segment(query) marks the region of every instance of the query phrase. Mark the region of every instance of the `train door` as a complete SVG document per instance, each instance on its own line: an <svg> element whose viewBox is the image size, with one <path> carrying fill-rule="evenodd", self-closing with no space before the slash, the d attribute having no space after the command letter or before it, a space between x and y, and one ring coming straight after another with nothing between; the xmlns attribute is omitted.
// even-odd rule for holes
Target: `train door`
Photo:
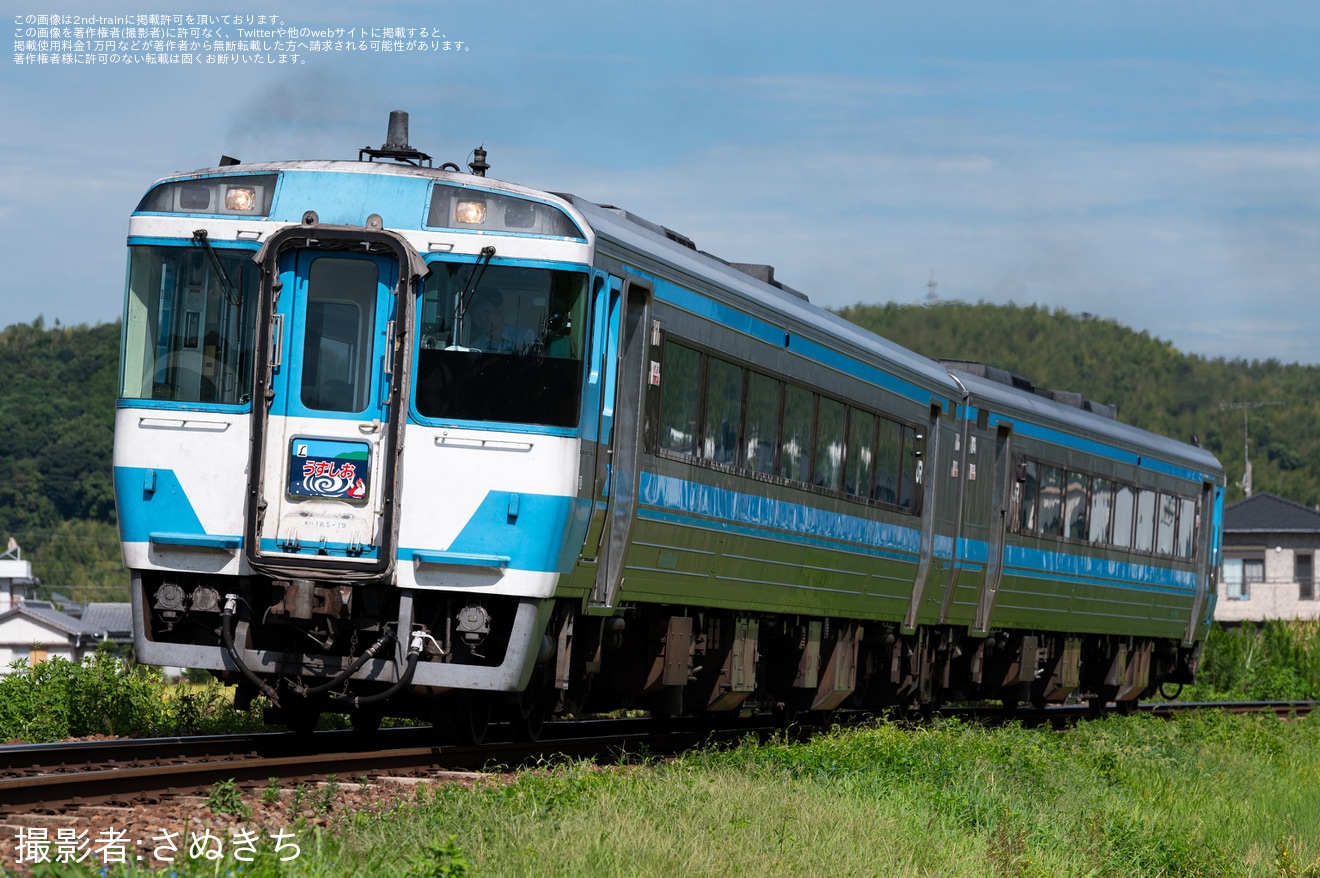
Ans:
<svg viewBox="0 0 1320 878"><path fill-rule="evenodd" d="M1224 489L1211 482L1204 482L1202 489L1202 495L1196 507L1197 530L1195 535L1196 587L1183 644L1190 646L1197 637L1198 628L1209 625L1213 615L1221 566L1221 521Z"/></svg>
<svg viewBox="0 0 1320 878"><path fill-rule="evenodd" d="M623 563L636 509L639 475L642 411L645 386L643 368L646 358L650 289L631 279L625 281L622 290L609 290L610 342L606 345L599 434L601 438L593 470L593 493L595 508L583 550L583 558L597 562L596 578L589 604L602 608L612 607L622 579Z"/></svg>
<svg viewBox="0 0 1320 878"><path fill-rule="evenodd" d="M335 569L377 574L393 565L397 449L406 412L401 402L407 360L398 329L406 326L411 305L411 279L417 275L412 259L393 246L343 246L329 230L318 230L316 237L268 254L259 332L266 369L259 376L255 411L246 548L249 559L258 569Z"/></svg>
<svg viewBox="0 0 1320 878"><path fill-rule="evenodd" d="M939 482L941 415L942 409L939 403L932 403L925 435L927 439L917 464L917 476L915 480L922 488L921 529L918 566L903 626L904 633L914 632L918 623L932 566L936 520L936 488Z"/></svg>
<svg viewBox="0 0 1320 878"><path fill-rule="evenodd" d="M1001 422L997 427L994 454L994 475L992 509L987 545L987 559L972 630L978 634L988 633L996 596L1003 577L1005 546L1009 517L1013 513L1015 492L1019 491L1016 469L1013 465L1012 426Z"/></svg>
<svg viewBox="0 0 1320 878"><path fill-rule="evenodd" d="M598 557L609 505L609 460L608 445L612 430L617 390L617 367L622 283L617 277L598 279L593 292L594 345L587 386L592 389L590 403L584 404L583 447L580 473L591 474L586 486L590 500L590 515L581 555L582 561L595 562ZM588 415L584 412L589 404L595 408Z"/></svg>

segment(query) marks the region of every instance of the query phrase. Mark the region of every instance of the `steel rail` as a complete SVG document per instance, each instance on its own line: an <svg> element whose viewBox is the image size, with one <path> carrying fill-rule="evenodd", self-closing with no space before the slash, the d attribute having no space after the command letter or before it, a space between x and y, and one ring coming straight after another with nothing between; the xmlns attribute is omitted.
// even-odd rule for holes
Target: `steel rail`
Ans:
<svg viewBox="0 0 1320 878"><path fill-rule="evenodd" d="M0 815L18 813L33 806L82 801L125 801L146 793L204 789L218 782L253 783L276 777L286 780L399 772L470 771L497 765L517 765L555 757L614 759L633 751L666 756L708 743L728 743L752 735L785 734L785 729L757 717L715 728L689 720L660 723L642 718L625 720L589 720L547 724L546 735L536 743L500 743L482 746L435 745L428 742L429 728L386 729L369 738L347 731L319 732L307 737L278 732L243 735L114 740L0 746L0 790ZM1093 715L1087 705L1064 705L1006 713L983 707L946 708L937 712L939 716L1063 727ZM1313 702L1162 702L1140 705L1139 710L1161 718L1198 710L1219 709L1238 713L1269 712L1281 717L1309 715ZM848 725L875 719L871 714L844 712L830 717L831 724ZM804 722L786 730L791 737L805 738L825 726Z"/></svg>
<svg viewBox="0 0 1320 878"><path fill-rule="evenodd" d="M125 802L147 793L202 791L218 782L263 783L273 776L286 780L321 779L330 774L346 777L392 773L481 770L493 766L521 765L558 757L618 760L630 753L670 755L702 744L737 740L749 734L773 732L772 727L740 724L717 730L687 725L660 730L645 728L646 720L581 723L595 726L598 734L546 738L534 743L503 743L481 746L424 745L382 749L378 738L369 749L365 739L357 739L357 748L338 751L323 749L331 741L343 742L351 733L320 733L313 737L321 752L307 752L306 738L276 733L282 745L303 743L303 751L269 755L233 753L165 764L63 766L53 771L42 765L18 776L0 778L0 816L31 810L33 806L53 807L62 803ZM424 738L429 729L393 730ZM400 743L405 735L393 735Z"/></svg>

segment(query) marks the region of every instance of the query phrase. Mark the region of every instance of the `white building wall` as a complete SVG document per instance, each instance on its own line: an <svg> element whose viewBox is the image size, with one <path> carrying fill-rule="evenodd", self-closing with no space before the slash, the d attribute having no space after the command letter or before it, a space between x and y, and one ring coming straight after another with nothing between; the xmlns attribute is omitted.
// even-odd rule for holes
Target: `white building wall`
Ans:
<svg viewBox="0 0 1320 878"><path fill-rule="evenodd" d="M11 665L18 659L29 665L33 660L42 661L58 657L77 662L96 648L94 642L78 648L73 645L72 636L41 624L37 621L23 616L16 616L0 623L0 674L12 673Z"/></svg>
<svg viewBox="0 0 1320 878"><path fill-rule="evenodd" d="M15 580L25 582L31 579L32 574L30 562L6 558L2 558L0 562L0 614L7 612L23 600L27 590L27 584L15 585Z"/></svg>
<svg viewBox="0 0 1320 878"><path fill-rule="evenodd" d="M1263 558L1265 581L1246 584L1247 599L1231 599L1227 597L1227 584L1221 576L1214 618L1221 623L1258 622L1270 619L1320 619L1320 599L1304 600L1300 599L1300 585L1295 578L1295 551L1293 547L1274 545L1259 551L1252 551L1237 547L1224 547L1228 557L1242 557ZM1320 555L1308 546L1303 551L1307 554ZM1318 593L1317 586L1313 584L1313 594Z"/></svg>
<svg viewBox="0 0 1320 878"><path fill-rule="evenodd" d="M37 623L29 618L18 616L0 624L0 644L29 646L33 644L52 645L67 645L69 640L68 635Z"/></svg>

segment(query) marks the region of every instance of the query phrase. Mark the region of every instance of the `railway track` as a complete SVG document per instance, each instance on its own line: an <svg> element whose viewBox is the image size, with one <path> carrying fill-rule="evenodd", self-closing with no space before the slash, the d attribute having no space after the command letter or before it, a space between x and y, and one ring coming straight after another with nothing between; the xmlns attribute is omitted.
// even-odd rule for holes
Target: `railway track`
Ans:
<svg viewBox="0 0 1320 878"><path fill-rule="evenodd" d="M286 783L315 782L327 777L425 777L478 770L494 766L516 766L556 757L617 760L634 751L666 756L708 742L730 741L773 729L763 722L742 722L717 729L677 723L658 733L645 719L553 723L539 742L503 742L482 746L438 745L430 742L429 728L384 729L367 739L350 732L319 732L308 737L279 733L188 738L139 739L0 747L0 818L36 808L46 810L93 804L127 805L156 798L158 794L191 795L202 793L216 783L231 780L240 785L261 784L275 777Z"/></svg>
<svg viewBox="0 0 1320 878"><path fill-rule="evenodd" d="M327 777L444 777L446 773L529 764L546 758L566 757L613 761L632 751L667 756L704 743L734 742L750 734L767 734L778 730L760 717L714 729L694 723L670 722L658 732L648 720L592 720L549 724L539 743L499 743L483 746L435 745L427 728L384 729L368 739L347 731L320 732L308 737L281 733L75 742L0 746L0 818L35 810L50 814L100 804L122 807L158 800L160 795L197 795L223 780L251 786L276 778L286 783L315 782ZM950 707L937 714L980 722L1013 720L1024 724L1064 727L1093 714L1085 704L1022 710L1006 715L999 709ZM1167 702L1141 705L1139 710L1158 716L1171 716L1193 710L1219 709L1237 712L1272 712L1281 717L1308 715L1312 702ZM820 728L804 723L792 727L795 735L808 736ZM862 715L842 715L832 718L844 724L871 719Z"/></svg>

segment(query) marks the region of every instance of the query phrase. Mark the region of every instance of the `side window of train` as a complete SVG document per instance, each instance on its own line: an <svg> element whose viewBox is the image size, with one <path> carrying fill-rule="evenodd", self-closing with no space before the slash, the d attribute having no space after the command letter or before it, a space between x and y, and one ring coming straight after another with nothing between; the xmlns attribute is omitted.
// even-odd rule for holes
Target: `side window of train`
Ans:
<svg viewBox="0 0 1320 878"><path fill-rule="evenodd" d="M902 450L902 426L886 418L880 418L877 442L877 450L875 464L876 477L871 496L875 500L886 504L897 505L900 474L900 462Z"/></svg>
<svg viewBox="0 0 1320 878"><path fill-rule="evenodd" d="M1135 550L1141 552L1149 552L1153 549L1157 496L1156 492L1149 490L1140 490L1137 499L1136 520L1133 544Z"/></svg>
<svg viewBox="0 0 1320 878"><path fill-rule="evenodd" d="M1091 480L1089 527L1087 538L1088 542L1103 544L1109 542L1111 516L1113 501L1113 484L1107 479L1096 477Z"/></svg>
<svg viewBox="0 0 1320 878"><path fill-rule="evenodd" d="M664 375L661 387L659 448L691 456L696 453L698 408L701 383L701 355L696 351L666 340L664 348Z"/></svg>
<svg viewBox="0 0 1320 878"><path fill-rule="evenodd" d="M714 462L730 465L737 463L742 405L743 370L739 367L710 356L708 360L706 386L706 400L701 457Z"/></svg>
<svg viewBox="0 0 1320 878"><path fill-rule="evenodd" d="M821 396L818 404L816 442L815 466L813 472L815 486L833 490L840 490L843 465L844 443L844 426L845 406L841 403Z"/></svg>
<svg viewBox="0 0 1320 878"><path fill-rule="evenodd" d="M1019 491L1019 514L1017 520L1017 532L1030 534L1035 532L1037 517L1036 510L1039 481L1038 464L1034 461L1023 461L1019 469L1018 481Z"/></svg>
<svg viewBox="0 0 1320 878"><path fill-rule="evenodd" d="M1197 501L1183 497L1180 501L1180 508L1178 520L1177 547L1177 556L1186 559L1191 559L1195 553L1195 538L1197 526Z"/></svg>
<svg viewBox="0 0 1320 878"><path fill-rule="evenodd" d="M751 471L764 474L774 474L775 450L778 445L780 382L752 371L748 376L748 386L742 466Z"/></svg>
<svg viewBox="0 0 1320 878"><path fill-rule="evenodd" d="M1115 496L1114 521L1112 544L1118 548L1132 548L1133 526L1136 504L1136 491L1133 487L1126 485L1119 485Z"/></svg>
<svg viewBox="0 0 1320 878"><path fill-rule="evenodd" d="M851 409L849 413L847 451L847 467L844 490L849 494L865 497L870 493L872 476L876 418L869 413L858 409Z"/></svg>
<svg viewBox="0 0 1320 878"><path fill-rule="evenodd" d="M901 460L902 470L899 486L898 504L902 509L915 512L919 510L920 502L920 487L924 466L924 436L911 426L902 425L903 444Z"/></svg>
<svg viewBox="0 0 1320 878"><path fill-rule="evenodd" d="M1107 545L1119 549L1189 560L1195 558L1198 521L1198 500L1171 493L1139 488L1098 476L1017 457L1017 478L1011 502L1009 525L1012 532L1060 537L1070 541Z"/></svg>
<svg viewBox="0 0 1320 878"><path fill-rule="evenodd" d="M728 361L666 338L662 347L661 372L653 403L658 430L648 436L650 450L686 456L867 499L914 514L920 514L926 439L918 428L903 424Z"/></svg>
<svg viewBox="0 0 1320 878"><path fill-rule="evenodd" d="M1089 531L1087 527L1089 475L1072 471L1067 472L1065 504L1065 534L1069 539L1083 541L1089 539Z"/></svg>
<svg viewBox="0 0 1320 878"><path fill-rule="evenodd" d="M794 385L786 385L784 396L784 411L778 476L802 482L807 482L809 472L811 437L814 403L814 395L809 391Z"/></svg>
<svg viewBox="0 0 1320 878"><path fill-rule="evenodd" d="M1176 496L1165 494L1159 496L1156 550L1160 555L1174 555L1176 523L1178 508L1178 500Z"/></svg>
<svg viewBox="0 0 1320 878"><path fill-rule="evenodd" d="M1042 535L1059 536L1063 534L1062 496L1063 492L1063 471L1058 467L1042 464L1040 475L1038 533Z"/></svg>

